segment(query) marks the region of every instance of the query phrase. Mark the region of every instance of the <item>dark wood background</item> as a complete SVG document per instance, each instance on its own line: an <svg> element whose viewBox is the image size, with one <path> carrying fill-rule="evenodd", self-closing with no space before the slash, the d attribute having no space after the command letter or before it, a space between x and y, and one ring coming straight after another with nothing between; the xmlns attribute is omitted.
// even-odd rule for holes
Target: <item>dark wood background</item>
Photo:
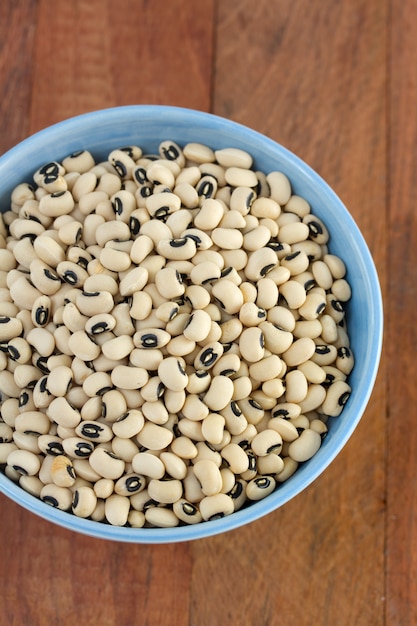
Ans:
<svg viewBox="0 0 417 626"><path fill-rule="evenodd" d="M0 626L31 626L79 624L86 626L237 626L411 626L417 623L417 457L415 354L417 343L415 315L417 247L416 211L417 101L417 0L409 0L175 0L1 0L0 5L0 154L40 128L73 115L104 107L136 103L172 104L210 111L248 125L282 143L314 167L335 188L362 230L377 264L384 296L386 322L384 352L374 393L362 421L343 452L317 482L283 508L248 527L206 540L167 546L124 545L78 536L41 520L0 496Z"/></svg>

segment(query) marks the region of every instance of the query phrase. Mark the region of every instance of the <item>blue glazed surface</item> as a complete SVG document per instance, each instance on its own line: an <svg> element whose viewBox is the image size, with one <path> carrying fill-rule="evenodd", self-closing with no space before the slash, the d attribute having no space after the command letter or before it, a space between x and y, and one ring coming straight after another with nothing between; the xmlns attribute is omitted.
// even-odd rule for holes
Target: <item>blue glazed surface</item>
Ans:
<svg viewBox="0 0 417 626"><path fill-rule="evenodd" d="M268 138L248 128L223 118L197 111L173 107L140 105L103 110L75 117L50 127L30 137L0 157L0 211L7 210L11 191L19 182L30 182L33 172L48 160L60 160L72 152L82 149L89 149L97 159L105 160L110 149L132 144L140 145L145 152L155 152L160 141L170 139L182 144L189 142L201 142L217 149L231 146L248 150L254 158L256 168L265 172L279 170L285 173L291 181L294 193L303 196L311 205L313 212L324 221L330 233L330 252L340 256L345 262L353 294L347 310L348 330L355 359L355 366L350 378L352 394L340 417L331 419L329 433L317 454L297 470L296 474L265 499L220 520L169 529L143 529L121 528L80 518L53 508L27 493L0 473L0 490L20 505L43 518L66 528L102 539L140 543L164 543L193 540L232 530L270 513L301 492L323 472L342 449L354 431L367 406L377 374L383 338L383 312L379 282L371 254L355 222L340 200L320 176L295 155Z"/></svg>

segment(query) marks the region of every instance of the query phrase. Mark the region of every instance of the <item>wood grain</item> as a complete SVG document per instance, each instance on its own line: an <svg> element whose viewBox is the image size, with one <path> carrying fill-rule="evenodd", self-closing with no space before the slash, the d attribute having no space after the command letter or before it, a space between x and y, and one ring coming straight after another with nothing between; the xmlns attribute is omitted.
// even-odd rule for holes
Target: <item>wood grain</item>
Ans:
<svg viewBox="0 0 417 626"><path fill-rule="evenodd" d="M417 623L417 532L416 523L417 507L416 458L417 435L414 406L417 401L417 390L414 381L415 365L413 356L417 348L417 336L415 324L417 243L415 167L417 156L417 119L415 113L417 98L417 83L414 69L417 62L417 43L414 35L417 22L417 2L403 3L393 2L391 11L392 31L389 61L390 84L389 153L389 230L392 247L388 268L389 299L387 311L388 320L388 388L389 392L388 449L387 584L387 626Z"/></svg>
<svg viewBox="0 0 417 626"><path fill-rule="evenodd" d="M0 5L0 154L36 130L68 117L99 108L136 103L172 104L208 111L234 119L272 137L310 163L335 190L358 222L375 259L384 297L386 324L385 347L377 382L365 416L342 453L313 485L284 507L247 527L216 537L187 544L152 546L111 543L77 535L41 520L0 495L0 528L2 537L0 626L82 623L87 626L236 626L410 626L417 623L416 451L414 362L417 340L414 320L417 253L414 173L417 156L417 43L417 0L353 0L346 2L299 0L152 0L54 0L1 0Z"/></svg>

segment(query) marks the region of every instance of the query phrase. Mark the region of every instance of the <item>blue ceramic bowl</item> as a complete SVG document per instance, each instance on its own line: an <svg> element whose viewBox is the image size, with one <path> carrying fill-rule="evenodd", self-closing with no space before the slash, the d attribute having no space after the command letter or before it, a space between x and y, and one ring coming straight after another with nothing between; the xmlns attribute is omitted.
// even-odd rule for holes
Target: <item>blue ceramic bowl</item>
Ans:
<svg viewBox="0 0 417 626"><path fill-rule="evenodd" d="M341 201L321 177L296 156L270 139L244 126L210 114L181 108L161 106L128 106L88 113L62 122L43 130L23 141L0 158L0 210L7 210L11 190L24 179L30 181L34 171L47 161L60 159L77 150L88 149L99 159L105 159L111 149L130 144L140 145L146 152L154 152L161 140L170 139L182 144L189 142L199 142L218 148L234 146L248 151L253 155L256 168L263 171L280 170L289 177L295 193L308 200L314 213L324 221L330 233L330 251L343 259L348 269L347 277L354 292L347 311L348 329L355 358L355 366L350 377L352 393L340 417L331 419L329 432L317 454L301 466L289 480L280 485L274 493L222 519L169 529L117 527L80 518L53 508L31 495L0 473L0 490L18 504L45 519L68 529L99 538L136 543L165 543L198 539L232 530L256 520L285 504L318 478L340 452L354 431L365 410L373 388L379 364L383 331L383 314L380 288L376 271L370 252L355 222Z"/></svg>

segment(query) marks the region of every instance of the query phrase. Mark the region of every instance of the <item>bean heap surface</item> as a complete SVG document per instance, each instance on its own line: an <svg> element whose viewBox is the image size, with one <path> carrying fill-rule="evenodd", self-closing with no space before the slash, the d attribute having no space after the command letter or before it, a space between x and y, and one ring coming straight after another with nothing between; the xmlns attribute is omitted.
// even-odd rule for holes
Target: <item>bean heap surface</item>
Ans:
<svg viewBox="0 0 417 626"><path fill-rule="evenodd" d="M106 161L96 163L91 153L84 150L37 169L31 182L19 184L12 193L10 205L0 218L0 466L6 475L42 501L81 517L121 526L168 527L217 519L268 495L317 452L327 431L328 416L339 416L351 392L348 377L354 363L345 320L345 305L351 295L344 262L328 250L329 232L305 199L293 193L290 180L281 172L257 172L250 153L234 148L216 150L196 142L180 146L169 140L160 143L157 154L146 156L138 145L112 150Z"/></svg>

